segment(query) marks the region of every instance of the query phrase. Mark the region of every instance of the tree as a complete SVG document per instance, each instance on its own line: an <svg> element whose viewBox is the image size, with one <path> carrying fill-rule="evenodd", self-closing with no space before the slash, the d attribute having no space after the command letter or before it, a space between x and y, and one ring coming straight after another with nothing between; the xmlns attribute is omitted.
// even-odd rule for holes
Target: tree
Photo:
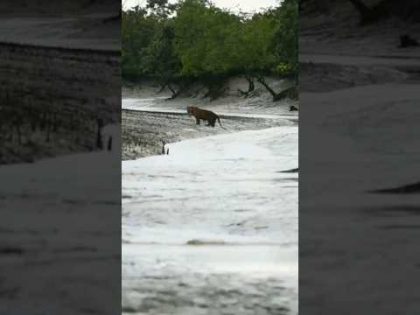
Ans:
<svg viewBox="0 0 420 315"><path fill-rule="evenodd" d="M176 97L193 82L200 82L209 89L206 96L214 98L222 93L225 80L234 75L243 75L249 82L248 92L242 92L246 95L255 88L254 80L262 81L265 75L288 76L297 72L297 0L285 0L281 7L249 16L237 14L218 8L206 0L183 0L173 6L166 0L148 0L146 8L137 7L123 14L123 51L122 62L123 78L128 80L147 79L157 80L163 88L167 86Z"/></svg>
<svg viewBox="0 0 420 315"><path fill-rule="evenodd" d="M158 29L158 22L155 18L147 16L147 11L137 6L131 10L123 13L122 26L122 68L123 78L131 80L135 80L140 78L147 77L146 66L146 52L150 44Z"/></svg>
<svg viewBox="0 0 420 315"><path fill-rule="evenodd" d="M284 0L280 7L266 13L276 18L277 20L277 29L275 35L275 40L273 44L273 48L276 58L275 63L276 67L274 72L277 76L284 77L288 77L294 79L294 86L284 91L278 92L274 91L267 83L263 75L258 75L257 79L269 92L273 97L273 101L279 101L286 97L293 98L297 98L297 90L298 60L298 0Z"/></svg>
<svg viewBox="0 0 420 315"><path fill-rule="evenodd" d="M279 23L276 36L277 38L276 48L277 58L277 69L276 67L277 74L281 76L286 75L294 75L298 73L298 0L285 0L280 8L276 9L276 13Z"/></svg>

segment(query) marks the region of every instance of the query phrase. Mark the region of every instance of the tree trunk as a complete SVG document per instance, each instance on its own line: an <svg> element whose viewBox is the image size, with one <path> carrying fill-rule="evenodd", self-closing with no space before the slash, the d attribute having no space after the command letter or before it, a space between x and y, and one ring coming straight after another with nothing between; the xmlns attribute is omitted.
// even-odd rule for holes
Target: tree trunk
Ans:
<svg viewBox="0 0 420 315"><path fill-rule="evenodd" d="M279 101L285 98L297 99L298 97L298 91L296 86L293 86L279 93L276 93L266 82L264 78L265 77L259 77L258 76L257 81L262 84L273 97L273 102Z"/></svg>
<svg viewBox="0 0 420 315"><path fill-rule="evenodd" d="M103 149L102 132L103 124L104 126L102 119L97 119L97 132L96 147L101 150Z"/></svg>
<svg viewBox="0 0 420 315"><path fill-rule="evenodd" d="M254 91L255 90L255 86L253 78L250 76L246 76L246 78L249 84L248 91L248 93L250 93Z"/></svg>
<svg viewBox="0 0 420 315"><path fill-rule="evenodd" d="M179 96L180 92L181 94L182 87L179 88L177 92L175 89L170 85L172 84L169 84L167 85L169 89L172 93L172 95L169 99L171 100L174 99Z"/></svg>
<svg viewBox="0 0 420 315"><path fill-rule="evenodd" d="M226 80L222 78L219 78L215 80L206 81L205 85L208 89L207 93L203 96L203 99L207 98L208 97L209 97L211 102L221 97L226 90L225 86Z"/></svg>
<svg viewBox="0 0 420 315"><path fill-rule="evenodd" d="M168 87L172 93L172 96L167 100L172 100L176 98L183 92L188 88L189 84L181 84L178 90L177 91L169 84L168 83Z"/></svg>
<svg viewBox="0 0 420 315"><path fill-rule="evenodd" d="M283 98L288 98L296 100L298 99L298 90L297 86L293 86L281 92L277 95L277 99L280 100L285 99Z"/></svg>
<svg viewBox="0 0 420 315"><path fill-rule="evenodd" d="M163 83L157 93L159 94L159 93L163 92L163 91L168 85L166 82L164 85Z"/></svg>
<svg viewBox="0 0 420 315"><path fill-rule="evenodd" d="M264 77L259 76L257 79L258 82L264 86L267 90L273 97L273 101L278 101L278 93L275 92L266 82L264 78Z"/></svg>
<svg viewBox="0 0 420 315"><path fill-rule="evenodd" d="M237 90L240 92L241 96L242 95L246 97L248 97L250 93L254 91L255 89L254 79L250 76L249 75L245 75L245 78L248 82L248 91L243 91L240 89Z"/></svg>

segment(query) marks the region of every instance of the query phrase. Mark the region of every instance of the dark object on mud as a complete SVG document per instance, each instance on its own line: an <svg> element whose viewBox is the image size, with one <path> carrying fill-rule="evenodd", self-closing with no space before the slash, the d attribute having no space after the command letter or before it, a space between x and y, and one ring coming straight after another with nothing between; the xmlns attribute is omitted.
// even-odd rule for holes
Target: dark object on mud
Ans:
<svg viewBox="0 0 420 315"><path fill-rule="evenodd" d="M23 249L15 247L1 247L0 250L0 255L20 255L24 253Z"/></svg>
<svg viewBox="0 0 420 315"><path fill-rule="evenodd" d="M289 107L289 111L298 111L298 108L292 105Z"/></svg>
<svg viewBox="0 0 420 315"><path fill-rule="evenodd" d="M221 124L219 116L213 112L208 110L201 109L197 107L193 106L188 106L187 108L187 112L189 116L194 116L196 120L196 124L198 125L200 124L200 120L206 121L208 122L207 126L210 126L215 127L215 124L217 120L222 128L223 128L222 124Z"/></svg>
<svg viewBox="0 0 420 315"><path fill-rule="evenodd" d="M104 123L102 119L97 119L97 134L96 147L101 150L103 149L102 134L102 129L104 125Z"/></svg>
<svg viewBox="0 0 420 315"><path fill-rule="evenodd" d="M108 151L111 151L112 149L112 136L110 136L108 140L108 144L107 147Z"/></svg>
<svg viewBox="0 0 420 315"><path fill-rule="evenodd" d="M296 169L292 169L284 171L278 171L281 173L297 173L299 172L299 168L294 168Z"/></svg>
<svg viewBox="0 0 420 315"><path fill-rule="evenodd" d="M204 245L224 245L225 243L224 241L220 240L206 240L192 239L194 240L190 240L185 244L188 245L197 245L195 246Z"/></svg>
<svg viewBox="0 0 420 315"><path fill-rule="evenodd" d="M162 144L161 155L165 155L165 148L166 142L163 140L161 140Z"/></svg>
<svg viewBox="0 0 420 315"><path fill-rule="evenodd" d="M420 181L416 183L402 186L398 187L385 189L381 189L369 191L369 193L391 194L411 194L420 193Z"/></svg>
<svg viewBox="0 0 420 315"><path fill-rule="evenodd" d="M400 45L397 47L401 48L414 47L419 46L419 45L418 41L410 37L409 35L405 34L400 36Z"/></svg>

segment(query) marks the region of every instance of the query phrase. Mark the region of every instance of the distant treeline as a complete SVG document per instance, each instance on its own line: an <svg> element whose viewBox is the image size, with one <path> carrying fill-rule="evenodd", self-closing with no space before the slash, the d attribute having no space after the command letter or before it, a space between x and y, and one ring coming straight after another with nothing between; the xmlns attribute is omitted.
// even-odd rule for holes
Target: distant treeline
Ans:
<svg viewBox="0 0 420 315"><path fill-rule="evenodd" d="M297 57L298 15L298 0L279 1L279 6L253 15L237 14L218 8L206 0L183 0L173 5L166 0L148 0L146 7L135 7L122 13L122 75L124 80L135 81L151 79L160 83L162 89L167 88L171 90L173 99L194 82L200 82L208 87L208 95L217 94L226 79L233 76L244 76L249 82L249 92L254 89L254 81L261 82L273 96L274 101L283 98L286 94L274 92L263 78L267 76L289 77L297 81L298 62Z"/></svg>

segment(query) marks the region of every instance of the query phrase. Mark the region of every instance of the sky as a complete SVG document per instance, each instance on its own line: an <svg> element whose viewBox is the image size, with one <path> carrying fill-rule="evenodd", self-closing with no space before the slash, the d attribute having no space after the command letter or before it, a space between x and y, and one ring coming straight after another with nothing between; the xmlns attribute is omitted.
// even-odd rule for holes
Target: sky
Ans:
<svg viewBox="0 0 420 315"><path fill-rule="evenodd" d="M240 10L251 13L252 12L260 11L271 6L278 6L279 2L278 0L210 0L218 7L223 8L230 9L236 12L240 11ZM122 0L123 5L124 9L135 6L140 4L141 6L145 4L147 0Z"/></svg>

